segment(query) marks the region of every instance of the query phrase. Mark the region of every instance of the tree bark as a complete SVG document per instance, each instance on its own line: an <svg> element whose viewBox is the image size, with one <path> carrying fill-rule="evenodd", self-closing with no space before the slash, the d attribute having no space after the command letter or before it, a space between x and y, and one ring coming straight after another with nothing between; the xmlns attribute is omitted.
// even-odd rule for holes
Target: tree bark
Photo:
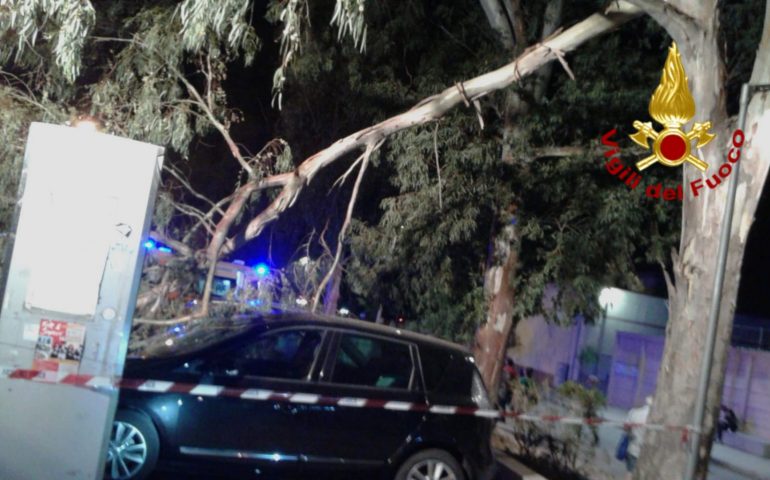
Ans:
<svg viewBox="0 0 770 480"><path fill-rule="evenodd" d="M332 274L330 282L327 285L324 293L323 304L323 313L329 315L334 315L337 311L340 294L340 289L342 277L342 265L336 265Z"/></svg>
<svg viewBox="0 0 770 480"><path fill-rule="evenodd" d="M208 264L208 270L201 305L200 315L204 316L208 315L214 279L217 263L219 259L222 248L226 240L228 231L236 219L251 194L257 189L258 185L255 181L250 181L239 188L234 195L232 200L225 213L217 224L214 234L208 246L206 257Z"/></svg>
<svg viewBox="0 0 770 480"><path fill-rule="evenodd" d="M485 276L485 291L488 304L486 321L477 333L474 348L474 355L485 383L492 395L497 391L509 338L514 326L513 311L516 299L514 287L519 255L519 245L514 213L517 209L516 205L499 206L507 212L502 220L503 228L495 239L490 239L492 249L491 261ZM529 140L525 136L520 123L515 120L527 114L531 106L520 94L510 88L505 94L501 110L503 115L503 142L501 154L503 163L511 164L528 160L514 157L512 145L520 146ZM545 41L556 29L561 21L563 0L550 0L545 10L542 24L541 41ZM553 65L548 65L538 71L532 82L526 86L530 97L536 102L540 101L544 95L546 86L551 76ZM517 24L513 29L516 45L509 45L515 53L523 49L525 39L523 34L524 28L518 2L512 2L513 15Z"/></svg>
<svg viewBox="0 0 770 480"><path fill-rule="evenodd" d="M514 280L518 263L518 234L512 212L505 215L507 221L501 232L495 237L491 265L486 272L485 289L489 302L486 321L477 332L474 347L474 357L485 384L493 398L496 398L497 387L499 383L508 340L513 327L513 310L515 299Z"/></svg>
<svg viewBox="0 0 770 480"><path fill-rule="evenodd" d="M679 251L673 254L673 282L669 280L669 320L662 362L657 381L656 395L648 422L657 424L690 425L693 421L699 376L706 340L706 330L719 246L719 233L728 187L724 183L716 188L700 190L697 197L691 194L684 197L682 230ZM726 361L746 240L768 171L770 124L767 93L754 97L747 115L746 142L742 148L741 169L729 247L713 363L707 398L706 418L699 448L699 478L705 474L713 437L713 430L721 401ZM683 62L691 84L696 106L696 121L712 121L717 138L699 154L710 165L705 177L710 178L726 160L732 132L726 114L724 98L724 66L718 43L719 29L716 0L705 2L673 2L669 10L659 2L635 1L667 29L680 47ZM665 431L647 431L634 479L683 478L688 452L679 432ZM752 78L755 83L770 81L770 12L766 12L765 27ZM691 181L704 178L698 170L686 166L683 174L684 188L689 190Z"/></svg>
<svg viewBox="0 0 770 480"><path fill-rule="evenodd" d="M479 0L480 5L484 11L490 26L497 35L500 42L507 46L512 46L514 42L513 12L511 10L511 3L506 0Z"/></svg>

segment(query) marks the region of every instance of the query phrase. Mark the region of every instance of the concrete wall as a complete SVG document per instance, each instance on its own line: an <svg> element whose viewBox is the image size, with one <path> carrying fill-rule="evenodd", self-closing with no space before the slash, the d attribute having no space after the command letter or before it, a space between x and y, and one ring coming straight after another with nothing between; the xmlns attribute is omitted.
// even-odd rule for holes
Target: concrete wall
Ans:
<svg viewBox="0 0 770 480"><path fill-rule="evenodd" d="M645 396L654 395L657 377L664 345L664 337L623 332L617 334L607 393L608 405L627 409L643 405Z"/></svg>
<svg viewBox="0 0 770 480"><path fill-rule="evenodd" d="M729 351L723 394L723 403L735 411L745 432L757 437L770 441L770 352L731 347ZM654 394L663 351L664 338L660 337L623 332L617 335L614 359L611 371L608 389L608 405L628 409L641 404L645 396Z"/></svg>
<svg viewBox="0 0 770 480"><path fill-rule="evenodd" d="M549 323L541 316L528 318L518 323L515 330L516 338L516 345L507 352L518 367L530 367L541 373L552 376L557 380L562 376L567 375L572 364L579 332L579 326L563 327Z"/></svg>
<svg viewBox="0 0 770 480"><path fill-rule="evenodd" d="M643 404L645 396L654 394L663 351L668 312L665 300L618 289L604 289L599 301L606 306L607 316L593 324L586 324L578 318L572 326L560 326L549 323L541 316L528 318L517 325L515 346L508 352L519 367L530 367L544 375L552 376L556 385L566 379L585 381L587 375L597 375L600 388L606 392L609 405L627 409ZM735 411L747 433L770 440L770 351L731 347L727 363L723 402ZM589 346L600 354L598 365L581 366L579 360L580 351ZM758 335L763 334L761 319L750 319L738 316L736 320L737 328L757 329Z"/></svg>
<svg viewBox="0 0 770 480"><path fill-rule="evenodd" d="M578 318L572 326L560 326L549 323L541 316L531 317L517 324L515 346L509 350L509 354L519 366L530 367L540 372L553 376L557 383L563 379L581 380L590 375L599 377L599 384L604 390L608 384L617 334L624 332L663 336L667 319L667 308L664 300L659 298L612 288L601 291L600 302L605 306L607 314L605 318L599 319L593 324L588 324ZM581 367L579 363L579 355L585 347L592 347L599 355L599 364Z"/></svg>

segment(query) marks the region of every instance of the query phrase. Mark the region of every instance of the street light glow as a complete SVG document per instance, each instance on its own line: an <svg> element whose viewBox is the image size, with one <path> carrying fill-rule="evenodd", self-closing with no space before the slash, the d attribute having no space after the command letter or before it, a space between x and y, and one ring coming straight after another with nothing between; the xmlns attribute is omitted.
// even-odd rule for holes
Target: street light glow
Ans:
<svg viewBox="0 0 770 480"><path fill-rule="evenodd" d="M615 288L604 288L600 291L599 298L600 307L607 308L611 306L619 306L622 300L623 296L623 291L619 289Z"/></svg>
<svg viewBox="0 0 770 480"><path fill-rule="evenodd" d="M100 125L98 121L90 117L84 117L73 122L73 127L83 130L92 132L96 132L100 130Z"/></svg>

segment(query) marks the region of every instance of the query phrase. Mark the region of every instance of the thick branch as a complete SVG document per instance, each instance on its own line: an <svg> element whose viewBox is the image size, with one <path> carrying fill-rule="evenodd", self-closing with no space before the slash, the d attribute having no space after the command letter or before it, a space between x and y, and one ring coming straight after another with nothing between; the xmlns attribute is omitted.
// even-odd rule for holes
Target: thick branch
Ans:
<svg viewBox="0 0 770 480"><path fill-rule="evenodd" d="M258 185L256 182L250 181L238 189L233 196L233 198L225 213L218 223L207 249L206 255L208 263L208 271L201 304L201 315L208 315L215 271L222 247L226 240L228 232L238 215L242 210L244 205L250 196L256 189Z"/></svg>
<svg viewBox="0 0 770 480"><path fill-rule="evenodd" d="M512 24L514 36L515 46L519 51L523 50L527 43L526 26L524 22L524 14L522 11L520 0L507 0L504 2L508 7Z"/></svg>
<svg viewBox="0 0 770 480"><path fill-rule="evenodd" d="M312 311L316 311L322 294L326 286L336 271L339 265L345 237L350 223L362 180L366 170L372 153L380 146L382 142L377 145L369 145L362 156L360 169L357 176L351 195L346 214L343 224L340 229L338 236L335 256L332 264L315 293L312 305Z"/></svg>
<svg viewBox="0 0 770 480"><path fill-rule="evenodd" d="M232 194L222 199L215 204L213 204L212 208L194 225L188 230L183 239L182 242L187 243L193 238L193 236L199 227L203 226L205 222L212 221L214 213L218 213L223 216L225 213L222 209L223 206L231 200L234 194Z"/></svg>
<svg viewBox="0 0 770 480"><path fill-rule="evenodd" d="M225 213L221 207L237 195L239 190L236 190L234 193L222 199L214 205L212 202L212 207L187 233L183 241L188 242L196 230L203 225L203 223L213 218L214 213L218 213L224 217ZM264 177L253 187L253 191L261 190L269 188L282 187L288 184L295 175L293 171ZM273 142L268 142L258 154L254 158L258 159L269 153L269 150L274 146ZM250 183L253 183L255 180L251 178ZM233 251L230 248L227 252Z"/></svg>
<svg viewBox="0 0 770 480"><path fill-rule="evenodd" d="M510 6L506 1L496 0L478 0L486 15L489 25L497 34L500 41L505 49L513 49L514 45L514 30L512 14L510 11Z"/></svg>
<svg viewBox="0 0 770 480"><path fill-rule="evenodd" d="M194 256L195 251L190 247L186 244L177 240L171 238L166 235L161 231L153 230L150 234L151 237L170 247L175 251L185 257L190 257Z"/></svg>
<svg viewBox="0 0 770 480"><path fill-rule="evenodd" d="M550 147L542 147L534 149L533 154L533 158L562 157L567 157L585 154L589 149L579 146L554 146Z"/></svg>
<svg viewBox="0 0 770 480"><path fill-rule="evenodd" d="M197 312L192 314L167 320L160 320L148 319L136 318L132 321L134 325L145 325L166 326L179 324L188 322L204 318L207 316L202 312Z"/></svg>
<svg viewBox="0 0 770 480"><path fill-rule="evenodd" d="M597 13L550 39L529 49L514 61L500 68L462 83L464 94L455 85L438 94L425 99L406 112L385 120L375 125L351 134L305 160L295 172L295 178L285 184L283 189L274 202L250 222L242 234L227 241L222 253L228 253L259 235L266 225L280 216L293 202L301 190L320 170L351 152L363 150L367 145L376 144L394 133L436 120L457 106L463 104L466 96L471 100L481 98L492 92L505 88L554 60L564 53L572 51L587 41L612 30L641 14L641 10L625 1L614 2L604 13Z"/></svg>
<svg viewBox="0 0 770 480"><path fill-rule="evenodd" d="M651 17L665 29L680 46L684 45L687 38L693 39L700 28L699 22L693 14L677 7L675 2L664 1L660 0L628 0L628 2L635 5ZM706 5L700 5L697 10L703 10L708 11L709 7Z"/></svg>
<svg viewBox="0 0 770 480"><path fill-rule="evenodd" d="M548 38L558 33L558 28L562 21L563 11L563 0L550 0L547 5L543 17L543 24L540 37L542 41L547 41ZM552 75L553 65L550 64L539 70L533 82L531 93L534 99L539 103L544 96Z"/></svg>
<svg viewBox="0 0 770 480"><path fill-rule="evenodd" d="M230 227L237 217L249 197L257 188L258 184L254 182L248 182L239 188L233 196L233 199L227 209L224 216L220 220L217 225L215 233L207 249L207 257L211 262L216 262L219 257L219 252L226 238L227 233Z"/></svg>

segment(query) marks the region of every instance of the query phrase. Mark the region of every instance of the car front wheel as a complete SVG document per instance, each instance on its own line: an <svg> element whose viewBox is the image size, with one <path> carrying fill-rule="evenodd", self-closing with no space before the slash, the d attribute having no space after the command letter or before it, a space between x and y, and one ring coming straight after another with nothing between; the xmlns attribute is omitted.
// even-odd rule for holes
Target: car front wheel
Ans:
<svg viewBox="0 0 770 480"><path fill-rule="evenodd" d="M460 465L454 457L446 451L435 449L428 449L420 452L408 458L399 469L394 480L465 480L465 475Z"/></svg>
<svg viewBox="0 0 770 480"><path fill-rule="evenodd" d="M159 450L159 441L157 431L149 418L141 413L123 410L117 412L114 421L109 443L104 478L108 480L141 480L146 478L153 470L157 462Z"/></svg>

